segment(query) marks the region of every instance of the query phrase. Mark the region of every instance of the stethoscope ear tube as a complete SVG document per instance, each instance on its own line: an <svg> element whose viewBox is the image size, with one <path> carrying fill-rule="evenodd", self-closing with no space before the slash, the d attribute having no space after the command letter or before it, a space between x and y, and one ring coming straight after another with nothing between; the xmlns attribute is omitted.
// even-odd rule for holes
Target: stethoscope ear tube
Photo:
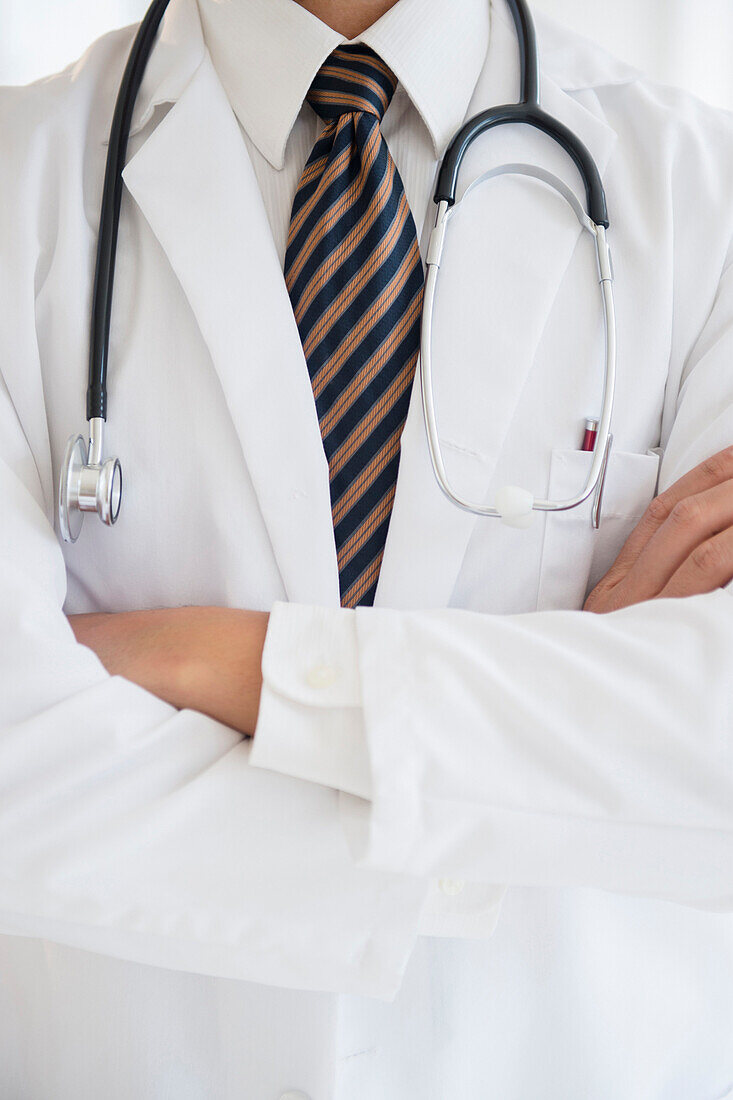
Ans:
<svg viewBox="0 0 733 1100"><path fill-rule="evenodd" d="M611 444L610 432L615 392L617 346L612 260L605 227L597 225L587 216L580 201L563 181L538 165L508 164L490 170L472 184L467 191L488 180L503 175L522 175L534 178L553 188L570 205L580 224L594 238L598 268L598 277L605 334L605 354L602 402L595 443L585 484L574 497L564 500L539 499L523 487L507 486L500 488L492 505L468 500L455 491L449 481L442 453L436 413L432 365L432 332L435 298L448 222L458 208L443 200L437 203L436 221L428 243L421 335L419 371L427 444L434 475L440 489L451 503L462 510L480 517L499 518L509 526L526 527L533 513L568 511L579 506L595 493L592 521L595 528L599 525L603 483Z"/></svg>
<svg viewBox="0 0 733 1100"><path fill-rule="evenodd" d="M92 306L87 399L87 420L98 418L106 419L107 393L106 386L113 289L123 183L122 177L136 99L159 26L170 0L154 0L137 33L125 70L116 103L110 134L103 189Z"/></svg>

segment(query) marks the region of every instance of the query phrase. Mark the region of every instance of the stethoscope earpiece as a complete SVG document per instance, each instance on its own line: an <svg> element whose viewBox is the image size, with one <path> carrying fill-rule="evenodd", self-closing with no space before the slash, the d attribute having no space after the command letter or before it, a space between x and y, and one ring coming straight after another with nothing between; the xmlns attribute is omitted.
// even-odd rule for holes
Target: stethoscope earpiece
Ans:
<svg viewBox="0 0 733 1100"><path fill-rule="evenodd" d="M118 519L122 498L122 467L117 457L101 461L104 420L95 417L90 423L90 437L88 447L81 435L73 436L68 441L60 475L58 508L60 531L65 542L74 543L78 539L86 512L95 512L106 526L112 526Z"/></svg>

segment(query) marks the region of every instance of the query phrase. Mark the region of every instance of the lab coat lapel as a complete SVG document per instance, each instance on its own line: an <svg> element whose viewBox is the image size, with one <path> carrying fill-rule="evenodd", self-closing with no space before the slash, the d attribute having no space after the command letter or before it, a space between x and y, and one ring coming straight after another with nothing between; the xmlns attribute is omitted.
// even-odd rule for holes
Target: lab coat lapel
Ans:
<svg viewBox="0 0 733 1100"><path fill-rule="evenodd" d="M575 216L556 194L535 181L507 177L481 184L466 196L468 186L490 168L502 163L540 163L568 182L579 194L583 193L571 162L548 139L527 127L504 127L478 140L466 156L459 183L459 201L449 226L436 302L433 351L437 416L448 473L455 488L476 501L493 500L493 473L566 270L578 247L581 231ZM417 377L404 434L398 485L376 602L397 607L446 606L449 601L476 518L451 506L435 483L429 463ZM470 116L499 103L516 101L518 83L517 46L511 19L503 4L494 4L489 55L469 109ZM544 71L542 82L543 107L571 128L589 148L602 174L615 144L615 131L569 96ZM587 239L588 256L577 261L589 264L593 247ZM596 308L596 301L579 303L577 308Z"/></svg>
<svg viewBox="0 0 733 1100"><path fill-rule="evenodd" d="M239 127L206 51L202 61L177 101L124 170L125 183L165 251L192 308L218 374L243 451L289 599L294 601L338 604L338 576L331 516L328 473L306 362L254 172Z"/></svg>

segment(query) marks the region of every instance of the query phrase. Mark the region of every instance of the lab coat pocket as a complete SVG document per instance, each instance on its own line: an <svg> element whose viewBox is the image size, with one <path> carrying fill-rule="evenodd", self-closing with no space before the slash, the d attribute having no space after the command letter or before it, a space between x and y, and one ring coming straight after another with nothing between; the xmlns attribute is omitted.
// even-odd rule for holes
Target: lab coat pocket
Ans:
<svg viewBox="0 0 733 1100"><path fill-rule="evenodd" d="M656 492L660 457L656 451L633 453L612 450L608 463L600 528L594 531L591 520L593 497L572 511L547 514L538 588L537 610L581 609L589 591L608 570ZM592 457L590 453L576 450L555 450L552 455L548 490L550 499L567 499L577 493L587 477Z"/></svg>

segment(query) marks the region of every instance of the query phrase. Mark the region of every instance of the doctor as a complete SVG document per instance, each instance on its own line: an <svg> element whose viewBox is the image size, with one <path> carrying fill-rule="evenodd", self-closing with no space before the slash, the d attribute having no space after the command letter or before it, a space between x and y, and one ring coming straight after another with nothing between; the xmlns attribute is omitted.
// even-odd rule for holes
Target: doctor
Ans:
<svg viewBox="0 0 733 1100"><path fill-rule="evenodd" d="M54 490L67 436L81 418L99 204L111 111L135 30L110 33L61 76L0 95L0 509L0 927L0 1095L9 1100L278 1100L402 1100L495 1097L505 1100L718 1100L733 1093L733 603L733 490L733 123L691 97L654 86L604 52L541 20L543 105L583 140L601 170L609 201L619 324L619 379L600 530L591 527L591 502L517 530L453 509L433 481L414 373L413 321L437 164L455 130L478 110L517 99L517 41L505 1L170 0L136 106L125 177L110 355L109 450L125 459L126 501L114 531L89 520L76 546L59 543ZM470 497L489 500L506 483L531 484L553 497L571 496L588 471L582 423L598 409L602 344L591 249L559 196L536 181L500 179L473 189L458 206L445 250L434 332L436 406L450 478ZM400 452L375 450L336 492L340 452L322 425L338 423L345 392L319 388L299 274L311 254L292 250L304 225L318 259L325 235L314 184L338 155L357 168L352 199L382 218L364 163L381 157L401 220L373 264L383 282L349 331L370 314L406 335L387 401L356 383L361 416L397 438ZM505 127L473 145L458 190L506 160L540 163L579 189L573 167L540 133ZM328 97L328 67L354 63L386 99L364 125ZM364 507L351 531L339 533L337 503L345 491ZM322 312L341 319L350 278L368 278L355 264ZM373 499L360 492L383 453L390 475ZM381 533L354 576L346 568L376 530Z"/></svg>

